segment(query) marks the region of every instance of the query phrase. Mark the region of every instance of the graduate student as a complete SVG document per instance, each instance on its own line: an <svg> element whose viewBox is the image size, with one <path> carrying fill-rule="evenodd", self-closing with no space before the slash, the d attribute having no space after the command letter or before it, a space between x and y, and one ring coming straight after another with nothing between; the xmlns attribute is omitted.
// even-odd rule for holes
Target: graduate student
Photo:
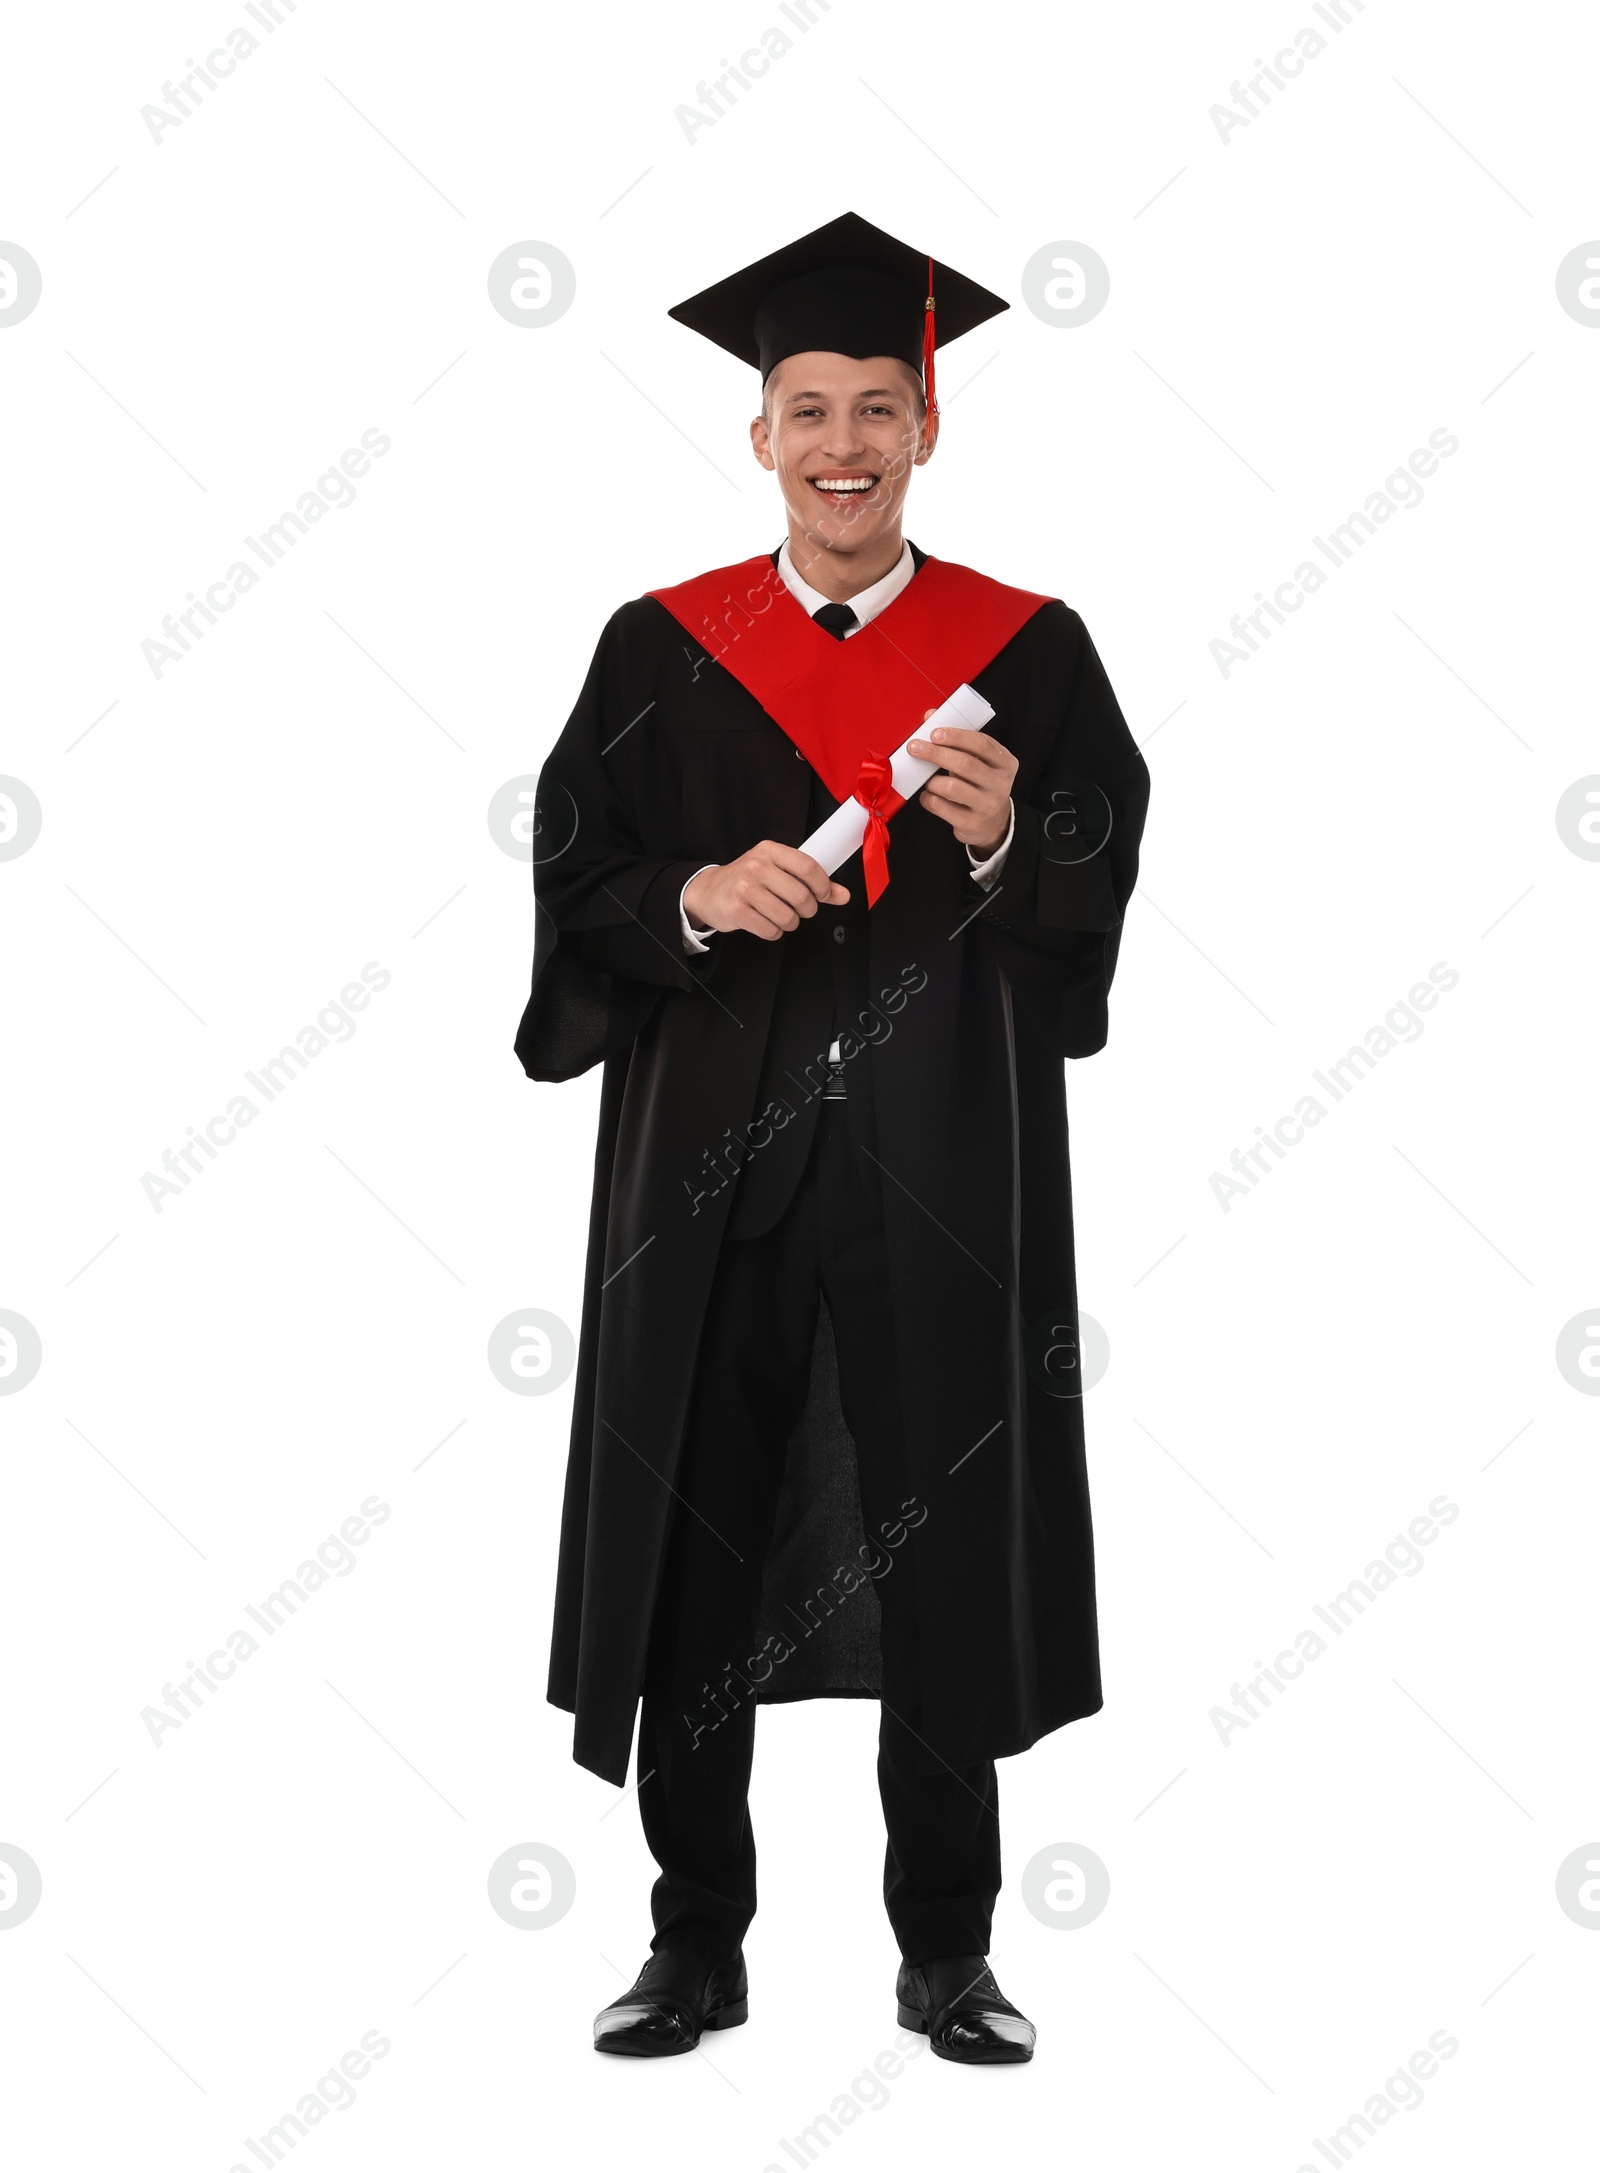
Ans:
<svg viewBox="0 0 1600 2173"><path fill-rule="evenodd" d="M1102 1704L1085 1463L1063 1060L1098 1052L1147 803L1149 777L1082 620L1063 602L1003 585L904 540L906 493L938 442L934 351L1007 305L850 213L686 301L670 314L759 371L754 458L775 477L788 519L780 549L652 592L617 609L539 783L534 980L515 1046L530 1078L557 1082L605 1066L548 1696L574 1715L577 1762L623 1786L637 1717L637 1799L657 1878L651 1954L634 1987L595 2020L599 2051L674 2055L748 2016L743 1940L757 1903L748 1799L757 1705L824 1695L878 1699L885 1905L901 1954L897 2013L946 2059L973 2064L1029 2060L1035 2029L1002 1994L986 1962L1001 1862L995 1763ZM831 875L801 844L844 802L858 810L862 846ZM993 707L990 729L923 723L965 684ZM902 804L888 762L906 741L938 774ZM993 458L1027 459L1014 431Z"/></svg>

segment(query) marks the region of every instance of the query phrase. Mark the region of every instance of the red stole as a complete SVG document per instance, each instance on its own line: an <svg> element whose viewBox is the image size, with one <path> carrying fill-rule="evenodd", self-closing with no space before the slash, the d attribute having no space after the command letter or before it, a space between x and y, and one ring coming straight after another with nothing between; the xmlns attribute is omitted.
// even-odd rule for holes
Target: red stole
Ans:
<svg viewBox="0 0 1600 2173"><path fill-rule="evenodd" d="M863 852L869 905L886 883L887 818L902 804L889 781L889 757L918 730L925 713L979 673L1048 599L994 581L962 565L928 558L893 602L845 642L819 628L789 591L766 555L649 593L740 682L806 757L836 799L856 798L869 812Z"/></svg>

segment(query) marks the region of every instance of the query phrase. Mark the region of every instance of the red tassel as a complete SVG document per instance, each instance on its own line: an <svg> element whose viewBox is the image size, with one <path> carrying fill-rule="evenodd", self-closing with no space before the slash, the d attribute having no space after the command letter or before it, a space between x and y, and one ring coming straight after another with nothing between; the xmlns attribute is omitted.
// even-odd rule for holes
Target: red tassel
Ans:
<svg viewBox="0 0 1600 2173"><path fill-rule="evenodd" d="M928 292L925 307L923 338L923 372L926 404L929 419L936 421L939 413L935 387L935 306L933 260L930 254L928 261Z"/></svg>

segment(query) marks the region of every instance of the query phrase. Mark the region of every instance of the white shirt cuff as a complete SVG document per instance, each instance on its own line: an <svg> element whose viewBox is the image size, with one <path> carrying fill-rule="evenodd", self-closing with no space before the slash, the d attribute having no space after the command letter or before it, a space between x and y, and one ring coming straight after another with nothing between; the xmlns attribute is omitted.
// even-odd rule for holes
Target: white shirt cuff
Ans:
<svg viewBox="0 0 1600 2173"><path fill-rule="evenodd" d="M975 860L971 846L966 848L969 860L973 862L970 872L972 879L985 889L990 888L999 878L1013 839L1015 824L1015 807L1012 801L1009 821L1005 837L993 853L981 863Z"/></svg>
<svg viewBox="0 0 1600 2173"><path fill-rule="evenodd" d="M709 928L697 932L690 924L684 904L684 897L689 886L699 873L706 871L702 868L695 871L680 893L680 926L684 949L693 956L703 954L709 950L709 943L702 939L717 931ZM706 866L718 865L713 863Z"/></svg>

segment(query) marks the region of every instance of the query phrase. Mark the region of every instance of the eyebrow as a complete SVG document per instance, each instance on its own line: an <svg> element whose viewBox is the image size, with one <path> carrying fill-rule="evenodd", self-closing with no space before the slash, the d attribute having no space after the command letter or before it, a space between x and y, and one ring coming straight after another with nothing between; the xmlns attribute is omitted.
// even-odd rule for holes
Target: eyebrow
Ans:
<svg viewBox="0 0 1600 2173"><path fill-rule="evenodd" d="M904 397L890 388L867 388L848 397L856 398L887 398ZM824 399L828 396L818 391L802 391L786 396L785 405L800 400L811 400Z"/></svg>

